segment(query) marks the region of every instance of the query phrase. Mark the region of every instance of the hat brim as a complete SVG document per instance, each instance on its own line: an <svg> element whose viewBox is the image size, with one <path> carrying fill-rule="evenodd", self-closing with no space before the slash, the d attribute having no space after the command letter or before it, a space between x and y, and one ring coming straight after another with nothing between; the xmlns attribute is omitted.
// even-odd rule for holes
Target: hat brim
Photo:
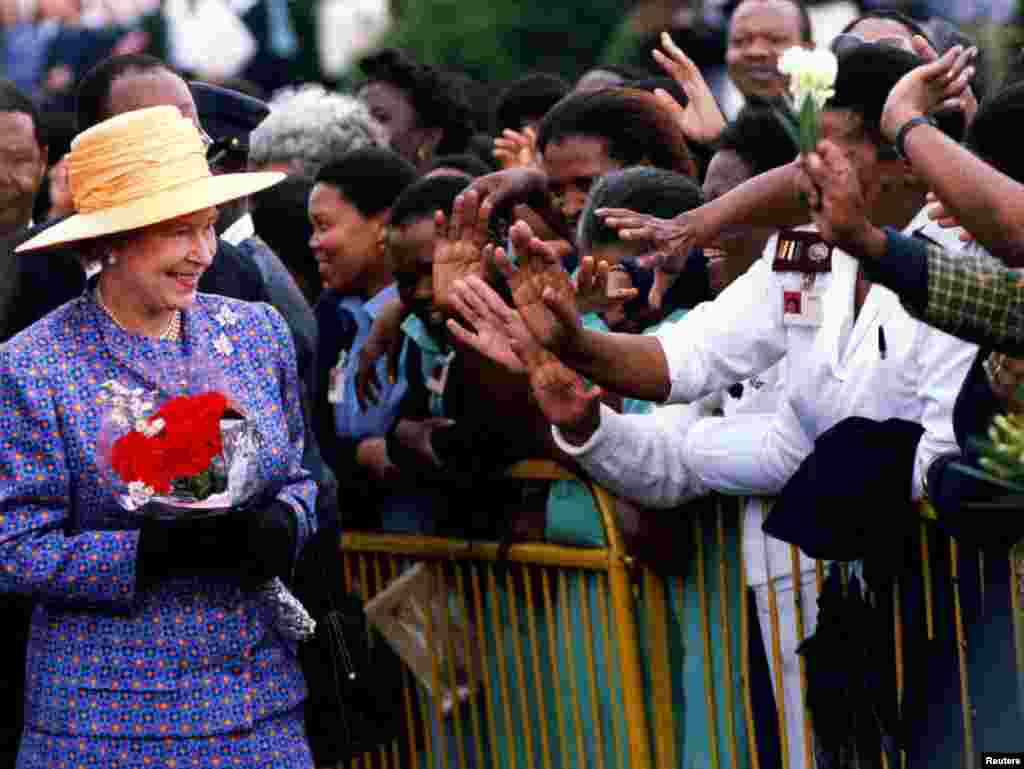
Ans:
<svg viewBox="0 0 1024 769"><path fill-rule="evenodd" d="M173 219L237 199L270 187L286 178L286 174L277 172L227 174L200 179L115 207L85 214L75 214L51 226L16 248L16 252L34 251L94 238L126 232Z"/></svg>

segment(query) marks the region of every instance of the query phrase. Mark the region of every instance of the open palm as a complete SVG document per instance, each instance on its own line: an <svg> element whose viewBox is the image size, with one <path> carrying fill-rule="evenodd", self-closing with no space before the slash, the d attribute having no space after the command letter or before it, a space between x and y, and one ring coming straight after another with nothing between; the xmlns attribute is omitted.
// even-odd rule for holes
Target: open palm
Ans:
<svg viewBox="0 0 1024 769"><path fill-rule="evenodd" d="M515 304L526 326L538 344L556 353L567 348L581 329L580 315L576 303L576 292L571 279L561 263L561 256L555 247L535 237L529 225L519 220L509 232L520 265L513 265L503 249L495 249L495 262L509 282Z"/></svg>
<svg viewBox="0 0 1024 769"><path fill-rule="evenodd" d="M680 105L667 91L658 94L659 101L673 114L688 139L699 144L710 144L717 140L726 127L726 121L709 86L697 66L674 42L668 32L663 32L660 39L663 50L655 49L652 53L653 57L667 74L677 82L688 98L687 106Z"/></svg>
<svg viewBox="0 0 1024 769"><path fill-rule="evenodd" d="M455 310L452 300L452 287L457 280L463 280L472 275L484 276L484 264L481 253L487 242L491 204L485 201L481 206L479 194L471 189L456 198L450 222L440 210L435 216L436 238L433 266L433 282L434 302L444 311L450 313Z"/></svg>
<svg viewBox="0 0 1024 769"><path fill-rule="evenodd" d="M448 320L447 326L455 338L513 373L524 374L538 349L518 312L507 305L498 293L482 280L474 276L464 281L457 281L454 287L453 298L454 305L460 316L469 324L469 329L454 318Z"/></svg>

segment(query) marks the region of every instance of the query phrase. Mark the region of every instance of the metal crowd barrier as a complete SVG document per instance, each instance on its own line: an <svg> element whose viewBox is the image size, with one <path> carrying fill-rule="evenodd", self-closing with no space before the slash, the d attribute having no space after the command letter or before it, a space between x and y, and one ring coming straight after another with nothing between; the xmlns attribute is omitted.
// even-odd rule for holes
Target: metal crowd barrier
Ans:
<svg viewBox="0 0 1024 769"><path fill-rule="evenodd" d="M480 664L468 664L468 694L444 713L441 702L407 671L402 702L409 728L400 740L352 760L350 769L491 769L673 769L759 769L758 733L774 722L783 769L816 766L803 656L797 656L801 687L800 713L787 713L783 696L780 610L784 605L773 578L766 583L771 636L762 640L774 668L775 712L758 711L751 694L749 599L743 562L741 500L723 497L694 517L691 562L684 575L662 576L625 553L610 495L585 480L594 495L606 529L607 547L579 548L542 544L513 544L503 551L496 544L427 537L354 532L343 534L340 549L347 588L371 600L410 565L422 562L449 592L446 619L462 636L446 635L444 653L430 656L431 692L456 684L456 646ZM975 574L963 573L964 554L956 541L939 533L926 504L920 526L920 575L895 581L891 603L898 706L904 706L908 632L931 641L947 633L955 642L963 769L980 767L976 743L978 691L973 687L971 662L961 593L967 580L978 580L970 589L976 629L985 626L984 554L972 553ZM1024 626L1020 596L1024 560L1010 556L1011 616L1016 670L996 671L1017 681L1017 702L1024 683ZM796 642L806 639L800 557L795 545L790 551ZM516 465L510 476L551 481L576 477L547 460ZM790 760L789 736L794 718L804 721L798 761ZM426 647L435 649L433 619L426 613ZM815 581L820 594L826 565L815 562ZM909 766L905 752L899 756L900 769ZM877 765L892 769L883 753Z"/></svg>

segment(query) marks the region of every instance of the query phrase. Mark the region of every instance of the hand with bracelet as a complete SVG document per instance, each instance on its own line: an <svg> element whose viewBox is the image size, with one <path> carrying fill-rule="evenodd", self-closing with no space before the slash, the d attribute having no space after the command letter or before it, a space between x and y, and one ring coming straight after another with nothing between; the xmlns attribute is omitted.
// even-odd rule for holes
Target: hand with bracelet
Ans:
<svg viewBox="0 0 1024 769"><path fill-rule="evenodd" d="M957 109L966 112L965 94L969 92L969 83L975 72L972 64L977 54L977 49L954 46L942 56L907 73L890 92L883 111L880 127L884 137L894 144L901 157L906 157L905 146L907 137L917 126L927 124L936 125L929 115L942 110ZM919 49L922 45L922 39L915 38L915 44Z"/></svg>

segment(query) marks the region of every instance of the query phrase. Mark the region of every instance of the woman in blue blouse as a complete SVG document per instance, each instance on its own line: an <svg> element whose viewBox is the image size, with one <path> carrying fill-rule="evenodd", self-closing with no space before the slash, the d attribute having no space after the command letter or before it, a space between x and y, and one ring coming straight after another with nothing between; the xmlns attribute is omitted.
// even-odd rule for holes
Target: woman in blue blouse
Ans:
<svg viewBox="0 0 1024 769"><path fill-rule="evenodd" d="M19 753L18 769L58 765L97 767L153 766L312 767L299 711L306 689L296 656L252 588L289 572L295 555L314 527L315 485L300 468L303 429L291 336L282 318L271 307L197 293L196 285L216 251L215 206L278 182L282 174L209 175L202 135L172 106L121 114L79 135L72 147L69 174L77 214L39 234L20 251L73 242L104 263L85 294L54 311L0 348L0 589L36 598L27 662L25 731ZM253 509L190 523L154 521L120 509L100 471L101 386L111 380L132 388L157 389L156 372L192 359L213 361L241 412L255 421L262 438L259 469L278 491L274 499Z"/></svg>

